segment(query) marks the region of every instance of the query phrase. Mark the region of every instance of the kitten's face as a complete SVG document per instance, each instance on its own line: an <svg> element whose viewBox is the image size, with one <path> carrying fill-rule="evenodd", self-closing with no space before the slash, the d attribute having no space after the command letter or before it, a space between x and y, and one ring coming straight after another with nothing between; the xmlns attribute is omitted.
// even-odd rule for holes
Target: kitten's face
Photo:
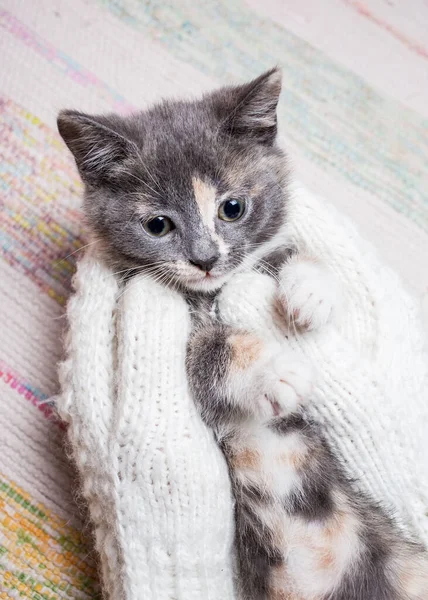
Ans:
<svg viewBox="0 0 428 600"><path fill-rule="evenodd" d="M126 118L114 116L93 117L71 112L63 112L58 119L60 132L74 155L81 175L86 185L85 210L90 225L101 242L109 261L116 270L129 270L130 274L145 272L168 284L177 284L186 289L209 292L217 289L237 270L249 268L260 249L279 232L285 221L285 178L283 154L275 144L276 130L276 106L280 89L280 75L274 70L245 86L222 89L196 102L164 103L146 112Z"/></svg>

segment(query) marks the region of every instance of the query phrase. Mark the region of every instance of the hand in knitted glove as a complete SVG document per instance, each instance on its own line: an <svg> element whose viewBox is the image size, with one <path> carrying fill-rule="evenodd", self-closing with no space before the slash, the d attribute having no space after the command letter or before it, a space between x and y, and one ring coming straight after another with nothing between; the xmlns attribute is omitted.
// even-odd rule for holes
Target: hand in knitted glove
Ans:
<svg viewBox="0 0 428 600"><path fill-rule="evenodd" d="M68 431L74 457L82 478L83 490L95 528L97 549L100 555L104 590L110 600L215 600L233 599L231 550L233 539L233 509L227 468L211 432L203 424L188 393L184 362L190 320L185 300L150 280L135 279L122 294L110 272L98 262L94 253L88 253L81 261L74 281L76 292L69 302L68 313L70 327L67 344L68 358L61 368L63 394L58 403L59 412L69 425Z"/></svg>
<svg viewBox="0 0 428 600"><path fill-rule="evenodd" d="M184 368L185 348L190 326L186 305L181 298L151 281L135 279L121 297L114 277L90 253L81 261L75 281L76 293L69 303L68 361L61 368L63 393L58 403L59 412L69 424L69 436L96 531L96 545L100 554L105 591L110 600L180 600L233 598L232 577L233 512L227 468L210 432L204 427L189 396ZM342 283L347 302L340 330L332 326L318 333L310 333L290 339L290 345L315 363L320 377L311 406L315 418L325 424L331 443L339 449L351 472L374 497L397 507L399 515L428 542L427 442L428 436L428 362L415 302L404 292L397 277L377 261L369 246L360 239L351 225L315 197L297 188L292 199L291 224L292 242L304 246L330 266ZM271 339L283 339L284 332L275 325L272 312L273 280L262 275L246 274L234 278L221 294L218 304L224 321L254 330Z"/></svg>

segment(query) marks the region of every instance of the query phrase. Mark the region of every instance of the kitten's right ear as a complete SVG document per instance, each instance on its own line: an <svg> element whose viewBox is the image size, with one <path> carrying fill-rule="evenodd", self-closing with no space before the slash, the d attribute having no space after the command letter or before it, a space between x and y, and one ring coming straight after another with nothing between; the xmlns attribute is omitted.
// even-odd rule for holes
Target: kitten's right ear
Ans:
<svg viewBox="0 0 428 600"><path fill-rule="evenodd" d="M94 184L105 182L112 178L122 163L129 155L132 150L131 142L111 128L108 123L109 116L90 116L73 110L64 110L59 113L57 120L58 131L74 156L80 175L85 182Z"/></svg>

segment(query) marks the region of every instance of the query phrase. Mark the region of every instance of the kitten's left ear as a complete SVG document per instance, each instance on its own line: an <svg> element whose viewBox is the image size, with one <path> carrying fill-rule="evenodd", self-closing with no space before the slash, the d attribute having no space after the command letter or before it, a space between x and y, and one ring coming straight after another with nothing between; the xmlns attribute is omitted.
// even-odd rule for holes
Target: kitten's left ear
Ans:
<svg viewBox="0 0 428 600"><path fill-rule="evenodd" d="M218 96L223 114L219 115L223 122L223 128L229 133L236 136L244 136L250 140L269 145L274 142L277 132L277 107L281 89L282 75L279 68L273 68L247 84L238 87L221 89Z"/></svg>

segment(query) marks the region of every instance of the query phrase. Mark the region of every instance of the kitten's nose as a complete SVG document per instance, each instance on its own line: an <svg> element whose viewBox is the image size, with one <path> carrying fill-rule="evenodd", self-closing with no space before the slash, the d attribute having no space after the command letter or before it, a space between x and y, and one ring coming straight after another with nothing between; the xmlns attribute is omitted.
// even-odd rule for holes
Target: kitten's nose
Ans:
<svg viewBox="0 0 428 600"><path fill-rule="evenodd" d="M212 255L212 256L205 258L200 258L192 260L188 260L193 265L206 272L209 272L217 261L219 257L219 255Z"/></svg>

